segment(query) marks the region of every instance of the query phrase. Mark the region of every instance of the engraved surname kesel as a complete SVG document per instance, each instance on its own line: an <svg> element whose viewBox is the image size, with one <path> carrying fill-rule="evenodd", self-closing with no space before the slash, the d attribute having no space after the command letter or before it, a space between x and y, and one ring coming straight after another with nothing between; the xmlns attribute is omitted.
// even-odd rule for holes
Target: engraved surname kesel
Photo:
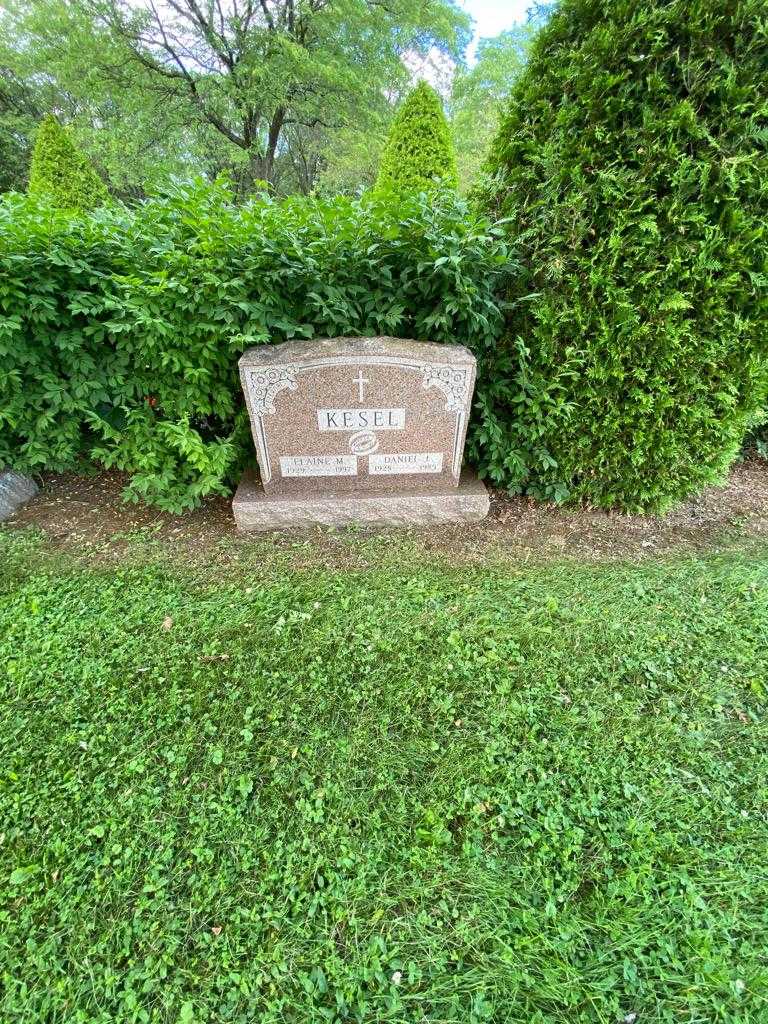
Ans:
<svg viewBox="0 0 768 1024"><path fill-rule="evenodd" d="M443 466L443 452L428 452L426 453L395 453L391 454L383 453L369 455L369 475L412 474L441 473Z"/></svg>
<svg viewBox="0 0 768 1024"><path fill-rule="evenodd" d="M364 429L377 430L397 430L405 428L405 408L361 408L359 409L317 409L318 430L322 432L333 431L356 431Z"/></svg>
<svg viewBox="0 0 768 1024"><path fill-rule="evenodd" d="M348 476L354 476L358 475L357 460L356 455L302 455L300 456L280 457L280 471L285 478L303 477Z"/></svg>

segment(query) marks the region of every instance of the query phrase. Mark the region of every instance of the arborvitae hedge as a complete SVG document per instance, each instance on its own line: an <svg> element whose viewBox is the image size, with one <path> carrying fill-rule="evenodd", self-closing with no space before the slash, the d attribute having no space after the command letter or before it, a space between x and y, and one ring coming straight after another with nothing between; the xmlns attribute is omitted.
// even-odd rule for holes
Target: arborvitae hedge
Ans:
<svg viewBox="0 0 768 1024"><path fill-rule="evenodd" d="M46 115L39 127L32 156L28 190L30 195L44 198L57 208L73 211L86 211L103 203L108 197L106 187L84 154L78 149L68 133L52 115Z"/></svg>
<svg viewBox="0 0 768 1024"><path fill-rule="evenodd" d="M511 291L510 339L485 410L485 432L506 455L488 468L496 480L542 497L569 498L627 510L662 509L719 477L735 456L749 421L768 389L768 35L764 0L564 0L533 46L529 65L513 93L487 168L497 178L488 191L489 206L507 218L526 270Z"/></svg>
<svg viewBox="0 0 768 1024"><path fill-rule="evenodd" d="M444 186L457 187L458 179L454 149L440 99L434 90L425 82L420 82L405 99L393 122L383 154L376 189L406 192L417 192L432 188L437 178Z"/></svg>

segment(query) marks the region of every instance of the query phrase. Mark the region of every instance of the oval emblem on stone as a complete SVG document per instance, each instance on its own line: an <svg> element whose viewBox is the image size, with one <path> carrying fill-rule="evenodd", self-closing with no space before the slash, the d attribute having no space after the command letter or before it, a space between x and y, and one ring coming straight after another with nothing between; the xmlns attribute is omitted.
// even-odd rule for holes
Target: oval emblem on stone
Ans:
<svg viewBox="0 0 768 1024"><path fill-rule="evenodd" d="M373 431L365 430L361 430L351 435L349 439L349 447L351 452L356 455L362 456L369 455L377 451L379 447L379 439Z"/></svg>

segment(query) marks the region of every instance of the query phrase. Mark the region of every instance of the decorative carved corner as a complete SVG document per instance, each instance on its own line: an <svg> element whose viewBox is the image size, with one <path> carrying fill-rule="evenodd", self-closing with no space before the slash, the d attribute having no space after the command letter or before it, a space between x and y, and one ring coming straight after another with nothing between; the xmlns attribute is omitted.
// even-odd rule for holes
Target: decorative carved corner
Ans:
<svg viewBox="0 0 768 1024"><path fill-rule="evenodd" d="M249 371L249 394L253 411L257 415L274 414L276 410L274 404L276 396L283 390L295 390L297 386L296 380L297 368L294 364L284 367Z"/></svg>
<svg viewBox="0 0 768 1024"><path fill-rule="evenodd" d="M437 388L443 393L446 399L445 411L454 412L462 412L468 407L469 399L470 370L463 368L458 368L446 365L436 366L426 365L424 369L423 389Z"/></svg>

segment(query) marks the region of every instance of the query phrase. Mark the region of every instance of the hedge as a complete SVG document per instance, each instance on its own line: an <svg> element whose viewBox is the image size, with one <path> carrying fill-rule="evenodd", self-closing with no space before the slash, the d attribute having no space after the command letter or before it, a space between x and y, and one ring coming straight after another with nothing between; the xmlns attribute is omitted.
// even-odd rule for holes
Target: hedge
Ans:
<svg viewBox="0 0 768 1024"><path fill-rule="evenodd" d="M491 178L483 198L492 215L508 218L507 233L526 270L512 281L507 349L516 371L495 385L496 452L505 455L489 469L497 482L545 498L568 499L632 511L662 510L724 475L768 390L768 41L763 0L563 0L533 46L528 66L514 89L487 168Z"/></svg>
<svg viewBox="0 0 768 1024"><path fill-rule="evenodd" d="M90 465L113 467L130 474L125 496L177 512L192 507L208 494L229 494L244 464L254 457L237 374L237 359L247 346L323 336L389 334L472 345L482 364L491 359L503 327L503 315L495 297L512 265L500 232L453 194L411 198L257 200L241 208L234 205L225 186L196 185L150 201L132 211L117 207L77 217L14 195L0 202L0 462L24 471L77 469ZM476 460L487 446L487 417L479 405L471 445Z"/></svg>

